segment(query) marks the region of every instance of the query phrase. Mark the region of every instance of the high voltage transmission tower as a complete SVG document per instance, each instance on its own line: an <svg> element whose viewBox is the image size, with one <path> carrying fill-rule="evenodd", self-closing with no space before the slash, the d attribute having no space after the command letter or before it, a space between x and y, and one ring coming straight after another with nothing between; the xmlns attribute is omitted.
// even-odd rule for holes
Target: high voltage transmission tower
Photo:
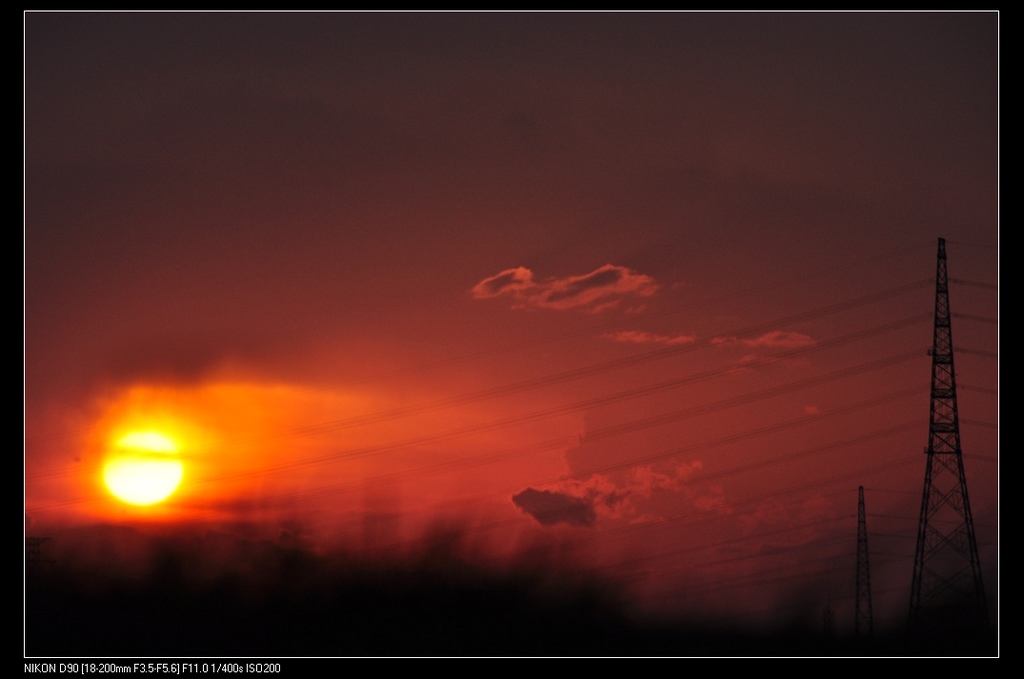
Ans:
<svg viewBox="0 0 1024 679"><path fill-rule="evenodd" d="M863 486L858 487L858 521L857 544L855 636L859 639L871 639L873 635L873 618L867 538L865 503Z"/></svg>
<svg viewBox="0 0 1024 679"><path fill-rule="evenodd" d="M931 399L928 446L926 450L926 466L913 573L908 627L912 634L938 640L939 636L953 634L963 637L985 634L988 629L987 608L961 450L948 290L947 263L944 238L938 240L938 253L932 358Z"/></svg>

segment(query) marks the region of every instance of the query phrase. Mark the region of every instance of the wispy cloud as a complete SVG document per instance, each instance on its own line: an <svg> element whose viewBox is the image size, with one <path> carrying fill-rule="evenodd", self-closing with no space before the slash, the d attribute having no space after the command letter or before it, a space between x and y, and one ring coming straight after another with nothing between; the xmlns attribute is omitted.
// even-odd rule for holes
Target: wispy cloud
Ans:
<svg viewBox="0 0 1024 679"><path fill-rule="evenodd" d="M647 344L679 345L692 343L696 341L696 337L689 335L665 335L643 331L629 330L611 333L602 336L613 341L624 343Z"/></svg>
<svg viewBox="0 0 1024 679"><path fill-rule="evenodd" d="M521 267L506 270L485 279L472 288L471 293L476 300L504 296L510 298L514 308L540 308L558 310L576 310L597 313L618 307L625 301L635 301L653 296L659 287L654 279L622 266L607 264L585 275L553 278L538 282L529 268Z"/></svg>
<svg viewBox="0 0 1024 679"><path fill-rule="evenodd" d="M606 474L593 474L585 480L566 480L549 489L543 490L528 488L512 497L513 503L546 527L563 523L573 526L592 527L600 516L636 523L661 519L647 500L660 493L677 494L691 499L697 507L700 502L711 502L710 507L722 503L720 498L705 498L686 486L702 467L701 461L677 464L674 468L658 471L649 465L634 467L618 479Z"/></svg>
<svg viewBox="0 0 1024 679"><path fill-rule="evenodd" d="M711 344L738 345L756 348L796 348L812 346L818 343L815 339L803 333L793 331L775 330L753 338L747 338L741 339L734 336L716 337L711 340Z"/></svg>
<svg viewBox="0 0 1024 679"><path fill-rule="evenodd" d="M590 498L574 497L564 492L544 490L539 490L530 487L511 497L515 505L532 516L543 525L555 525L563 523L573 526L588 527L593 525L596 521L596 513Z"/></svg>

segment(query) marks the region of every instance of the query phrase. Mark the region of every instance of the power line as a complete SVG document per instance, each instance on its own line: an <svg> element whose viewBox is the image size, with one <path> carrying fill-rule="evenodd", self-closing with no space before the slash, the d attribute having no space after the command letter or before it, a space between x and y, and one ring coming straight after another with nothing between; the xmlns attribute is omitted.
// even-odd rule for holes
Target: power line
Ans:
<svg viewBox="0 0 1024 679"><path fill-rule="evenodd" d="M729 366L707 370L681 377L598 397L590 398L551 408L428 436L415 437L398 442L367 447L274 466L266 473L274 473L302 465L323 463L343 459L350 459L404 447L412 447L539 420L703 382L730 374L735 368ZM798 357L840 346L909 326L930 319L929 314L922 314L819 342L811 347L798 347L753 360L744 364L744 369L753 369L770 365L780 360ZM272 440L284 440L341 430L353 426L353 417L294 428L275 436ZM79 472L73 467L28 474L25 478L32 480ZM405 415L431 410L427 403L408 408ZM371 415L372 421L381 421L395 417L396 409L382 415ZM453 398L461 403L469 403L478 392ZM914 353L909 352L898 357L881 360L899 362L912 357ZM245 446L248 442L236 439L228 445L232 447ZM197 455L217 452L217 448L197 451ZM252 441L263 443L268 440L264 437ZM442 407L451 407L447 402Z"/></svg>

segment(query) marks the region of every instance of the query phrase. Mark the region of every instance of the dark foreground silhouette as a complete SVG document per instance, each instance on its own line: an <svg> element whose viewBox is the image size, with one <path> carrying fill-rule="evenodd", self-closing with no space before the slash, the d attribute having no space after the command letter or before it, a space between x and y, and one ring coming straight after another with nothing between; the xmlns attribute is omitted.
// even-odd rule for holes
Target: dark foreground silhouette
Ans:
<svg viewBox="0 0 1024 679"><path fill-rule="evenodd" d="M644 621L628 615L609 587L550 572L537 566L490 572L471 566L449 553L433 553L402 563L320 557L304 551L278 548L234 556L232 572L212 571L202 555L166 545L153 554L150 570L135 576L114 575L110 569L55 564L26 586L25 654L32 657L259 657L426 656L660 656L995 655L995 640L933 639L876 638L872 644L826 638L819 629L789 629L770 634L707 627L694 621Z"/></svg>

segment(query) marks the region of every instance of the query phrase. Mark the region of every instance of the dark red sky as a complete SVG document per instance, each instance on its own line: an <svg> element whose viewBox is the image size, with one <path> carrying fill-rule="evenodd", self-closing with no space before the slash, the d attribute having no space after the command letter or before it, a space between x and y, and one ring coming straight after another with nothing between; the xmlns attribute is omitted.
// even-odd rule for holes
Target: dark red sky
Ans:
<svg viewBox="0 0 1024 679"><path fill-rule="evenodd" d="M971 499L989 592L997 588L998 13L25 13L25 495L30 535L104 523L239 526L313 546L388 549L439 525L462 525L483 554L504 560L553 543L582 570L627 578L637 605L746 619L776 616L789 605L833 606L841 627L851 625L857 486L866 486L878 615L895 619L906 612L927 432L936 239L947 238L955 346L961 415ZM186 465L182 489L156 510L128 510L103 490L98 471L115 435L131 428L164 428L180 438Z"/></svg>

